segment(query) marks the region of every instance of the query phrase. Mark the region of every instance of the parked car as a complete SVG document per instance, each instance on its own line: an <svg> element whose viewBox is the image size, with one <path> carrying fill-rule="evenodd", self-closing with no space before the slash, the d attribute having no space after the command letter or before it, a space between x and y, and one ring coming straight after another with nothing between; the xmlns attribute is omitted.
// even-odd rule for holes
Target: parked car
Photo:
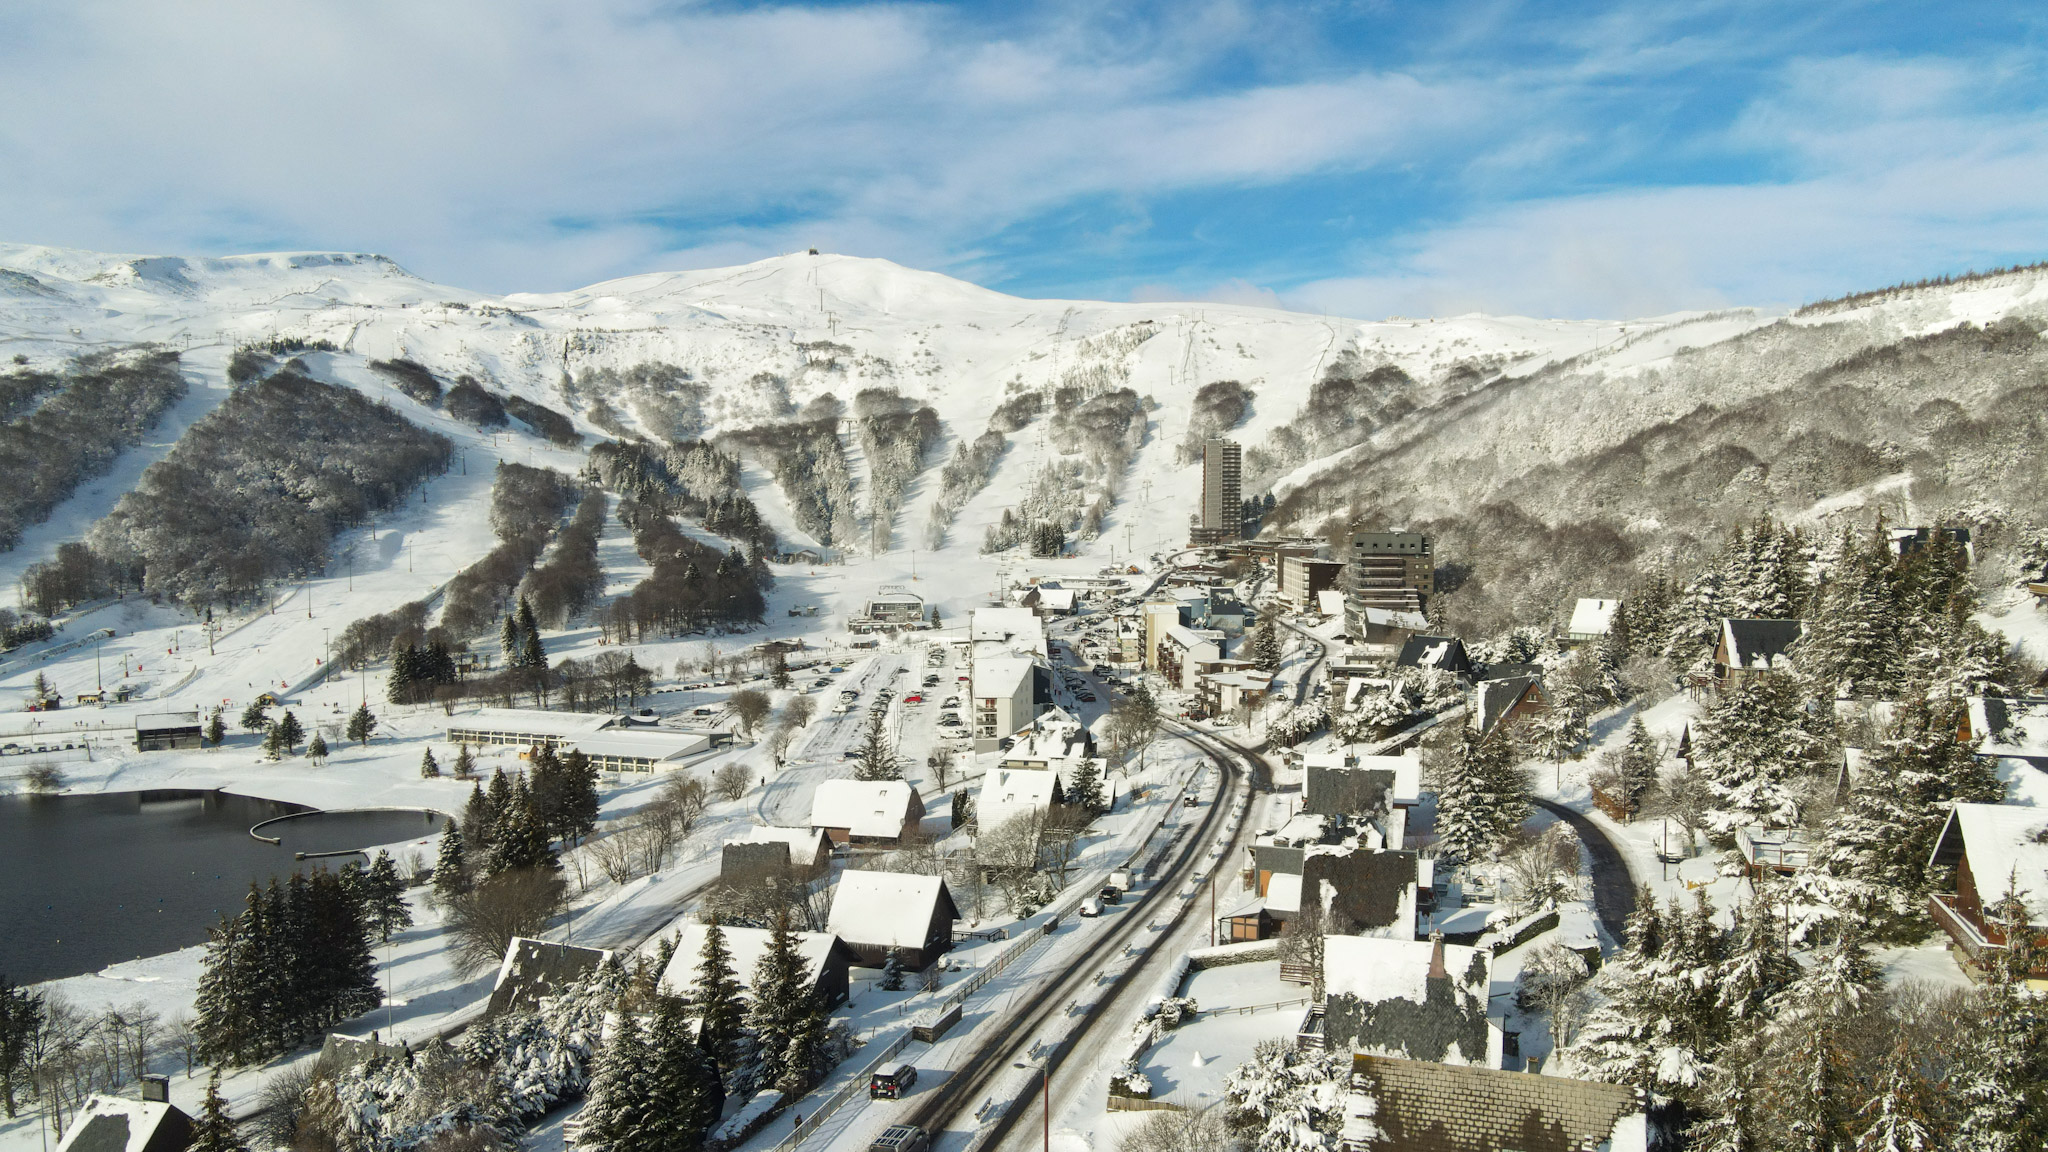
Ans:
<svg viewBox="0 0 2048 1152"><path fill-rule="evenodd" d="M1098 895L1099 899L1105 904L1120 904L1123 894L1121 889L1113 884L1103 886Z"/></svg>
<svg viewBox="0 0 2048 1152"><path fill-rule="evenodd" d="M916 1081L917 1075L915 1067L909 1064L901 1064L886 1070L875 1073L871 1078L868 1091L870 1099L898 1099L907 1094Z"/></svg>
<svg viewBox="0 0 2048 1152"><path fill-rule="evenodd" d="M1079 908L1079 915L1083 917L1098 917L1101 913L1101 905L1095 897L1089 897L1082 901Z"/></svg>
<svg viewBox="0 0 2048 1152"><path fill-rule="evenodd" d="M960 705L960 698L956 696L949 696L944 702L942 707L947 708L958 708Z"/></svg>
<svg viewBox="0 0 2048 1152"><path fill-rule="evenodd" d="M908 704L923 703L925 698L920 694L913 694L904 697L904 703Z"/></svg>

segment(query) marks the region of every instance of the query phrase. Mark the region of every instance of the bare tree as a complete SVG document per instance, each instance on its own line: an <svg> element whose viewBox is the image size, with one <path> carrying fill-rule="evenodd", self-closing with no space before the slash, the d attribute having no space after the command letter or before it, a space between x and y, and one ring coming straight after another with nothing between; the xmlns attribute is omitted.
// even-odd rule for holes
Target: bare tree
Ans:
<svg viewBox="0 0 2048 1152"><path fill-rule="evenodd" d="M199 1039L194 1020L189 1014L181 1013L167 1023L165 1033L165 1043L180 1056L185 1066L186 1077L190 1079L198 1060Z"/></svg>
<svg viewBox="0 0 2048 1152"><path fill-rule="evenodd" d="M1515 915L1521 916L1569 899L1576 893L1581 861L1581 850L1578 838L1568 825L1558 822L1533 835L1523 835L1519 843L1504 856L1513 897L1511 908Z"/></svg>
<svg viewBox="0 0 2048 1152"><path fill-rule="evenodd" d="M1052 806L1046 813L1041 825L1040 864L1053 870L1058 888L1065 889L1071 869L1078 860L1084 846L1084 835L1092 820L1092 814L1083 806L1061 804Z"/></svg>
<svg viewBox="0 0 2048 1152"><path fill-rule="evenodd" d="M754 777L752 772L745 764L731 763L720 768L715 775L713 783L719 795L728 801L740 799L752 785Z"/></svg>
<svg viewBox="0 0 2048 1152"><path fill-rule="evenodd" d="M934 782L942 790L948 787L955 764L955 755L950 748L940 747L931 754L929 765Z"/></svg>
<svg viewBox="0 0 2048 1152"><path fill-rule="evenodd" d="M1549 1020L1554 1045L1561 1050L1570 1044L1580 1021L1583 998L1575 995L1587 981L1591 972L1584 958L1552 939L1531 951L1523 965L1519 998L1528 1006L1545 1012Z"/></svg>
<svg viewBox="0 0 2048 1152"><path fill-rule="evenodd" d="M740 732L744 737L751 738L771 713L772 703L767 693L761 689L751 688L734 693L728 703Z"/></svg>
<svg viewBox="0 0 2048 1152"><path fill-rule="evenodd" d="M500 964L513 938L538 935L563 906L565 885L557 875L544 869L513 869L500 872L447 901L447 928L454 945L450 952L451 963L462 973L473 975Z"/></svg>
<svg viewBox="0 0 2048 1152"><path fill-rule="evenodd" d="M1653 818L1666 818L1678 824L1687 836L1686 851L1689 856L1700 833L1707 829L1707 813L1714 806L1715 797L1704 776L1688 765L1666 772L1644 798L1643 815Z"/></svg>

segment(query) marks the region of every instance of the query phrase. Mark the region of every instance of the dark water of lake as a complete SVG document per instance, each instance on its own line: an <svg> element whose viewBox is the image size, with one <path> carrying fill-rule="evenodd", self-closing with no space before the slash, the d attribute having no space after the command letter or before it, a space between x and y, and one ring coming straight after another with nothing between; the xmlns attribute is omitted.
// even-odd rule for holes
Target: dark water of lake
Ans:
<svg viewBox="0 0 2048 1152"><path fill-rule="evenodd" d="M0 974L23 984L99 970L110 964L203 943L223 914L240 910L249 884L320 867L339 868L358 856L295 862L293 853L355 849L426 839L420 855L430 864L444 817L422 812L313 813L262 830L283 840L278 846L257 841L247 831L260 821L310 808L214 792L159 791L70 796L0 796Z"/></svg>

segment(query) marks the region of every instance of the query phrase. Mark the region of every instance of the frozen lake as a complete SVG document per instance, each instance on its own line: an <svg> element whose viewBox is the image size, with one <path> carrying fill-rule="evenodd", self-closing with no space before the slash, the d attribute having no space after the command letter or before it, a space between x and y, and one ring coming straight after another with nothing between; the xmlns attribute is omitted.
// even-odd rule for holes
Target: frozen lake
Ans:
<svg viewBox="0 0 2048 1152"><path fill-rule="evenodd" d="M200 944L224 913L239 912L250 883L320 867L339 868L358 856L296 862L293 855L428 841L423 847L400 849L394 856L416 849L429 864L445 817L417 811L315 813L264 828L264 834L282 839L276 846L253 839L247 830L260 821L310 810L301 806L213 792L159 791L62 796L0 796L0 961L0 974L22 984L92 972L112 963Z"/></svg>

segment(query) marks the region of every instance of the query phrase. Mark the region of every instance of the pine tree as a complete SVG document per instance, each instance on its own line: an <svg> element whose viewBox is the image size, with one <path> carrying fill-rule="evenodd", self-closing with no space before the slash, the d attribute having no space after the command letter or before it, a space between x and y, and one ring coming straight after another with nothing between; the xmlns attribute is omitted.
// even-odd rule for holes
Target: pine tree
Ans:
<svg viewBox="0 0 2048 1152"><path fill-rule="evenodd" d="M881 989L888 991L899 991L902 987L903 966L900 949L892 945L886 954L882 972Z"/></svg>
<svg viewBox="0 0 2048 1152"><path fill-rule="evenodd" d="M266 732L262 743L262 747L266 757L272 760L281 759L285 751L284 731L281 725L273 724Z"/></svg>
<svg viewBox="0 0 2048 1152"><path fill-rule="evenodd" d="M1470 864L1492 859L1527 815L1526 786L1515 763L1513 751L1504 734L1498 730L1483 737L1467 727L1460 750L1445 765L1437 785L1436 827L1440 855L1447 860Z"/></svg>
<svg viewBox="0 0 2048 1152"><path fill-rule="evenodd" d="M401 646L395 645L391 656L391 668L386 680L386 697L388 702L395 705L407 705L417 701L417 684L419 680L418 653L416 646L408 643Z"/></svg>
<svg viewBox="0 0 2048 1152"><path fill-rule="evenodd" d="M595 831L602 802L598 792L598 772L589 756L579 750L573 750L561 758L562 795L556 817L555 835L573 845Z"/></svg>
<svg viewBox="0 0 2048 1152"><path fill-rule="evenodd" d="M725 1098L718 1066L690 1033L686 1011L678 997L659 995L648 1036L648 1073L645 1079L647 1097L638 1139L613 1147L619 1152L662 1152L701 1149L705 1135L718 1120Z"/></svg>
<svg viewBox="0 0 2048 1152"><path fill-rule="evenodd" d="M1999 1152L2040 1149L2048 1140L2048 1015L2041 998L2027 988L2028 975L2037 967L2036 933L2014 868L2005 880L2004 893L1985 913L2005 925L2009 947L1989 953L1981 1023L1971 1031L1966 1049L1955 1062L1958 1071L1949 1089L1961 1104L1956 1147Z"/></svg>
<svg viewBox="0 0 2048 1152"><path fill-rule="evenodd" d="M499 852L496 847L499 801L495 798L500 792L509 801L509 783L503 781L503 771L496 771L491 781L491 791L486 791L483 785L474 785L461 822L463 843L472 880L487 878L500 870Z"/></svg>
<svg viewBox="0 0 2048 1152"><path fill-rule="evenodd" d="M1831 699L1843 694L1871 695L1896 689L1901 665L1899 645L1901 618L1893 587L1893 573L1887 549L1881 543L1862 549L1845 539L1840 561L1831 568L1791 655L1798 674L1812 686L1815 694Z"/></svg>
<svg viewBox="0 0 2048 1152"><path fill-rule="evenodd" d="M701 952L693 1009L699 1021L699 1042L712 1056L722 1071L731 1072L738 1063L738 1044L745 1019L745 1006L722 930L715 917L708 920L704 945Z"/></svg>
<svg viewBox="0 0 2048 1152"><path fill-rule="evenodd" d="M1855 1144L1856 1152L1927 1152L1938 1145L1931 1090L1918 1074L1908 1041L1902 1036L1894 1045L1880 1072L1875 1094L1861 1109L1867 1125Z"/></svg>
<svg viewBox="0 0 2048 1152"><path fill-rule="evenodd" d="M902 776L901 766L889 742L884 724L883 713L877 712L871 714L863 730L862 741L857 754L855 779L865 781L900 780Z"/></svg>
<svg viewBox="0 0 2048 1152"><path fill-rule="evenodd" d="M423 753L420 771L421 777L425 779L437 779L442 775L439 764L433 753L432 748L427 748Z"/></svg>
<svg viewBox="0 0 2048 1152"><path fill-rule="evenodd" d="M647 1085L647 1073L652 1064L652 1054L637 1015L622 1011L596 1066L579 1120L580 1126L576 1146L582 1152L654 1152L654 1146L644 1128L654 1108Z"/></svg>
<svg viewBox="0 0 2048 1152"><path fill-rule="evenodd" d="M1751 823L1787 828L1797 822L1805 776L1828 760L1828 739L1813 729L1826 725L1830 717L1810 714L1802 707L1790 678L1766 674L1725 690L1696 731L1694 748L1718 803L1713 822L1720 831Z"/></svg>
<svg viewBox="0 0 2048 1152"><path fill-rule="evenodd" d="M239 721L239 726L248 732L267 731L272 724L267 714L267 706L260 699L252 701L244 710Z"/></svg>
<svg viewBox="0 0 2048 1152"><path fill-rule="evenodd" d="M439 843L433 878L433 884L436 897L445 903L467 889L464 837L457 823L451 819L445 826Z"/></svg>
<svg viewBox="0 0 2048 1152"><path fill-rule="evenodd" d="M1621 798L1631 816L1638 811L1644 798L1657 783L1662 756L1658 745L1647 729L1639 712L1631 718L1618 769Z"/></svg>
<svg viewBox="0 0 2048 1152"><path fill-rule="evenodd" d="M1101 774L1094 759L1081 756L1074 770L1072 780L1067 783L1066 796L1068 802L1083 808L1092 814L1105 811L1107 807L1103 793Z"/></svg>
<svg viewBox="0 0 2048 1152"><path fill-rule="evenodd" d="M1549 707L1536 718L1537 746L1543 755L1557 763L1575 758L1590 736L1590 703L1583 688L1572 677L1560 676L1551 681Z"/></svg>
<svg viewBox="0 0 2048 1152"><path fill-rule="evenodd" d="M752 984L753 1000L747 1019L761 1053L757 1083L779 1085L790 1070L787 1062L791 1038L796 1034L809 992L803 981L805 966L798 952L788 909L778 907L770 932L768 945L758 961Z"/></svg>
<svg viewBox="0 0 2048 1152"><path fill-rule="evenodd" d="M475 775L475 758L466 743L461 743L459 747L458 754L453 766L454 775L459 779L469 779Z"/></svg>
<svg viewBox="0 0 2048 1152"><path fill-rule="evenodd" d="M1281 664L1283 653L1275 616L1271 611L1261 618L1252 635L1250 645L1250 657L1258 669L1269 672L1276 671Z"/></svg>
<svg viewBox="0 0 2048 1152"><path fill-rule="evenodd" d="M1784 935L1785 927L1780 921L1779 884L1767 881L1755 885L1755 897L1748 905L1735 908L1730 954L1721 966L1717 986L1719 1008L1734 1026L1750 1026L1765 1017L1766 1007L1800 976L1800 968L1787 951Z"/></svg>
<svg viewBox="0 0 2048 1152"><path fill-rule="evenodd" d="M1688 1129L1686 1147L1696 1152L1766 1152L1768 1124L1764 1116L1763 1054L1756 1033L1750 1029L1724 1047L1705 1086L1701 1109Z"/></svg>
<svg viewBox="0 0 2048 1152"><path fill-rule="evenodd" d="M347 738L357 741L361 745L366 745L377 726L377 722L364 701L352 714L347 726L345 734Z"/></svg>
<svg viewBox="0 0 2048 1152"><path fill-rule="evenodd" d="M799 997L790 1025L784 1053L782 1074L774 1084L788 1096L797 1096L815 1087L821 1074L828 1066L826 1048L829 1026L829 1015L818 998L807 990Z"/></svg>
<svg viewBox="0 0 2048 1152"><path fill-rule="evenodd" d="M317 766L324 766L330 754L328 746L322 734L315 730L308 744L307 756Z"/></svg>
<svg viewBox="0 0 2048 1152"><path fill-rule="evenodd" d="M545 661L533 662L530 655L539 644L538 635L539 630L536 616L527 597L521 595L517 603L517 619L521 642L522 662L531 667L545 667Z"/></svg>
<svg viewBox="0 0 2048 1152"><path fill-rule="evenodd" d="M217 1068L210 1077L203 1105L198 1116L193 1117L191 1139L186 1152L248 1152L247 1146L241 1138L235 1123L229 1115L219 1089L219 1072Z"/></svg>
<svg viewBox="0 0 2048 1152"><path fill-rule="evenodd" d="M294 750L304 739L304 729L293 713L287 710L275 726L274 730L281 745L287 751Z"/></svg>
<svg viewBox="0 0 2048 1152"><path fill-rule="evenodd" d="M406 885L388 851L380 850L367 874L365 891L369 923L381 940L389 941L392 933L411 926L412 916L404 896Z"/></svg>
<svg viewBox="0 0 2048 1152"><path fill-rule="evenodd" d="M211 711L207 725L203 735L204 742L209 746L217 748L224 742L226 732L221 710L216 708Z"/></svg>
<svg viewBox="0 0 2048 1152"><path fill-rule="evenodd" d="M519 666L521 655L523 651L523 641L517 620L509 612L503 619L500 638L501 656L504 668L508 669Z"/></svg>
<svg viewBox="0 0 2048 1152"><path fill-rule="evenodd" d="M252 938L247 914L224 917L210 934L195 997L195 1025L203 1058L217 1064L239 1064L250 1058L259 1048L257 1012L251 999L257 944ZM253 906L262 899L252 883L248 904Z"/></svg>
<svg viewBox="0 0 2048 1152"><path fill-rule="evenodd" d="M1636 906L1627 923L1628 941L1623 952L1603 966L1593 986L1605 996L1583 1025L1571 1050L1576 1063L1594 1079L1635 1086L1647 1091L1655 1090L1663 1040L1655 1025L1661 1017L1660 993L1652 972L1664 950L1667 927L1651 891L1645 886L1638 888Z"/></svg>

